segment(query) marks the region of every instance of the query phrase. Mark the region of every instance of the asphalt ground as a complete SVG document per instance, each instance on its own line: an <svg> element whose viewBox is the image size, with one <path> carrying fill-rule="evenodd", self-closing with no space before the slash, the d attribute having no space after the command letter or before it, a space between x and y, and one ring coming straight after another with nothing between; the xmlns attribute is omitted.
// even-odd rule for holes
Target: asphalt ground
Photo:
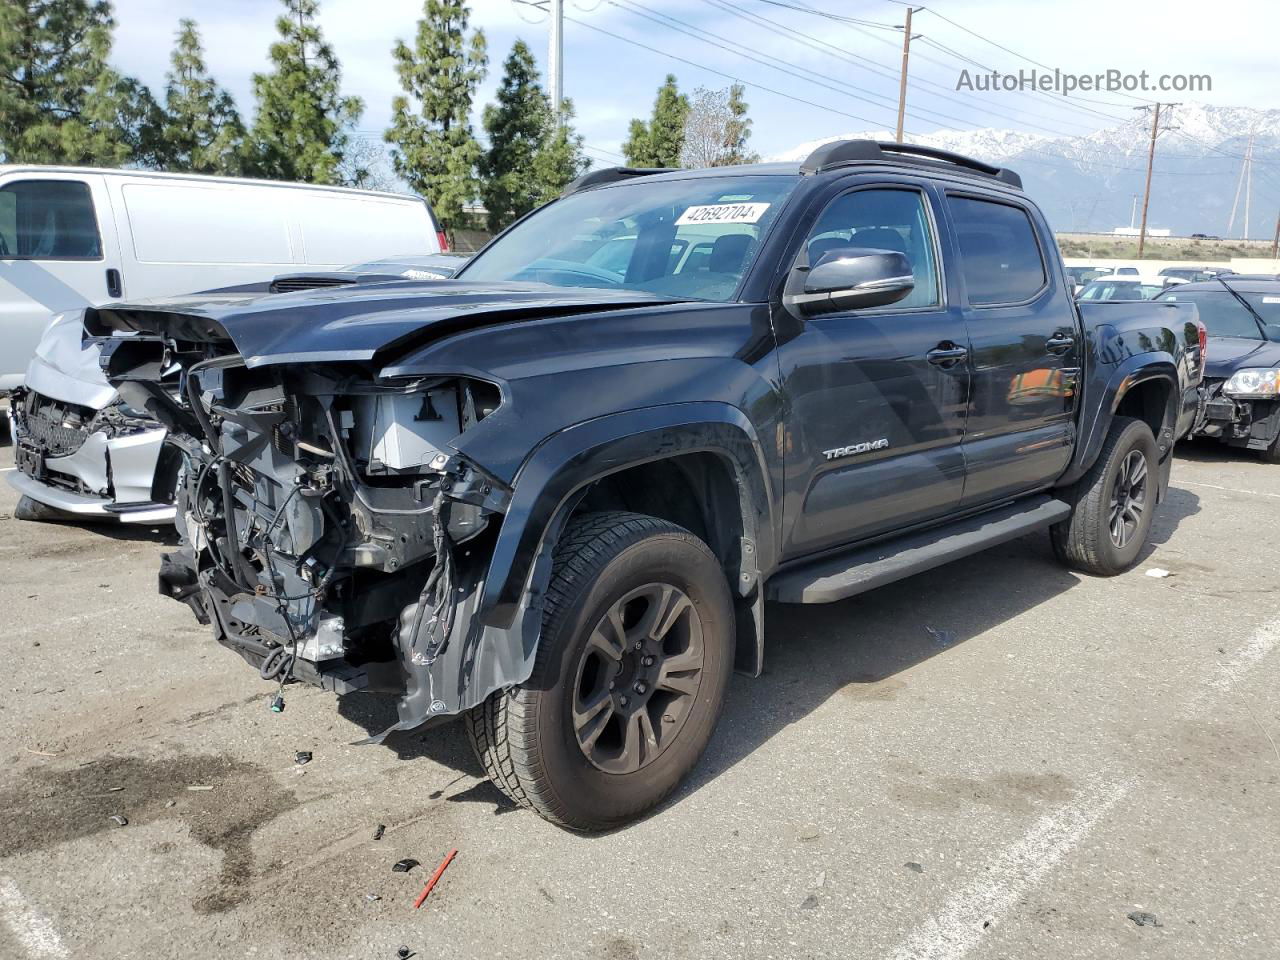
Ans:
<svg viewBox="0 0 1280 960"><path fill-rule="evenodd" d="M1033 536L838 605L770 608L766 675L734 679L718 734L691 780L652 817L603 837L568 834L509 804L483 779L457 724L398 736L382 747L352 744L392 720L390 703L290 687L283 715L267 709L273 689L154 587L163 531L15 521L15 493L0 483L0 629L6 661L0 693L0 958L393 958L402 944L419 957L762 958L1268 958L1280 956L1280 536L1280 468L1210 444L1180 447L1169 498L1158 513L1151 548L1135 570L1111 581L1075 575L1055 565L1045 536ZM411 906L434 866L454 847L460 852L422 909ZM406 856L421 863L407 874L391 871Z"/></svg>

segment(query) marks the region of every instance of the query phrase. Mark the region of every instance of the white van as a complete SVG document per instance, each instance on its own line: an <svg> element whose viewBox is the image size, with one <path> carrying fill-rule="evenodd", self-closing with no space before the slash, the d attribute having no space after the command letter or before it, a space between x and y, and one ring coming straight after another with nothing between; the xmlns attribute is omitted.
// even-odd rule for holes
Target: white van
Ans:
<svg viewBox="0 0 1280 960"><path fill-rule="evenodd" d="M25 394L13 406L16 469L6 479L28 499L65 515L153 523L173 518L172 488L177 464L164 462L164 428L122 404L97 367L97 348L81 348L81 321L85 307L123 300L132 302L266 282L282 274L338 270L348 264L410 254L439 254L446 246L429 206L419 197L332 187L140 171L0 165L0 396L25 386Z"/></svg>
<svg viewBox="0 0 1280 960"><path fill-rule="evenodd" d="M136 301L264 280L303 269L331 269L391 255L440 253L445 244L429 207L420 197L335 187L144 171L42 166L0 165L0 396L20 385L41 335L55 314L114 301Z"/></svg>

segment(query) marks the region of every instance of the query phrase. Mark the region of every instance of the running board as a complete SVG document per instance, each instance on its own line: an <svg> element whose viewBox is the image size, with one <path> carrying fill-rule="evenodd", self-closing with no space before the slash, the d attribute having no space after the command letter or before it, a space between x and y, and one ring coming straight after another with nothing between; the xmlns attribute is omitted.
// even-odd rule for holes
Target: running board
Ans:
<svg viewBox="0 0 1280 960"><path fill-rule="evenodd" d="M1039 496L938 527L810 562L800 567L781 571L768 581L767 592L768 599L788 603L830 603L927 570L1044 528L1067 518L1072 510L1068 504L1048 496Z"/></svg>

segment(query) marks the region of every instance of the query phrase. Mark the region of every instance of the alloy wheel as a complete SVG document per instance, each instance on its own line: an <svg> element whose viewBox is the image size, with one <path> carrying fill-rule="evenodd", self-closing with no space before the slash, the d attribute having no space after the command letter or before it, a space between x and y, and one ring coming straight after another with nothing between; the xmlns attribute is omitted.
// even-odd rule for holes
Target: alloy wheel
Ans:
<svg viewBox="0 0 1280 960"><path fill-rule="evenodd" d="M650 583L629 591L613 603L592 630L577 668L571 710L573 730L580 750L595 767L610 774L629 774L653 762L677 737L696 700L701 683L704 660L703 629L696 607L684 591L668 583Z"/></svg>

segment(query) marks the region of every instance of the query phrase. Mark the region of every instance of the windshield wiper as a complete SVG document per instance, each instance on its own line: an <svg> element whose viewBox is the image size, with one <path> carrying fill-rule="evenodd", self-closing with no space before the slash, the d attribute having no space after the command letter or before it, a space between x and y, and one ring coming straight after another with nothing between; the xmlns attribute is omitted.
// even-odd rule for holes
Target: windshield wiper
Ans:
<svg viewBox="0 0 1280 960"><path fill-rule="evenodd" d="M1229 285L1220 277L1213 277L1245 308L1254 320L1259 329L1260 336L1264 340L1269 340L1266 327L1266 323L1252 306L1242 295Z"/></svg>

